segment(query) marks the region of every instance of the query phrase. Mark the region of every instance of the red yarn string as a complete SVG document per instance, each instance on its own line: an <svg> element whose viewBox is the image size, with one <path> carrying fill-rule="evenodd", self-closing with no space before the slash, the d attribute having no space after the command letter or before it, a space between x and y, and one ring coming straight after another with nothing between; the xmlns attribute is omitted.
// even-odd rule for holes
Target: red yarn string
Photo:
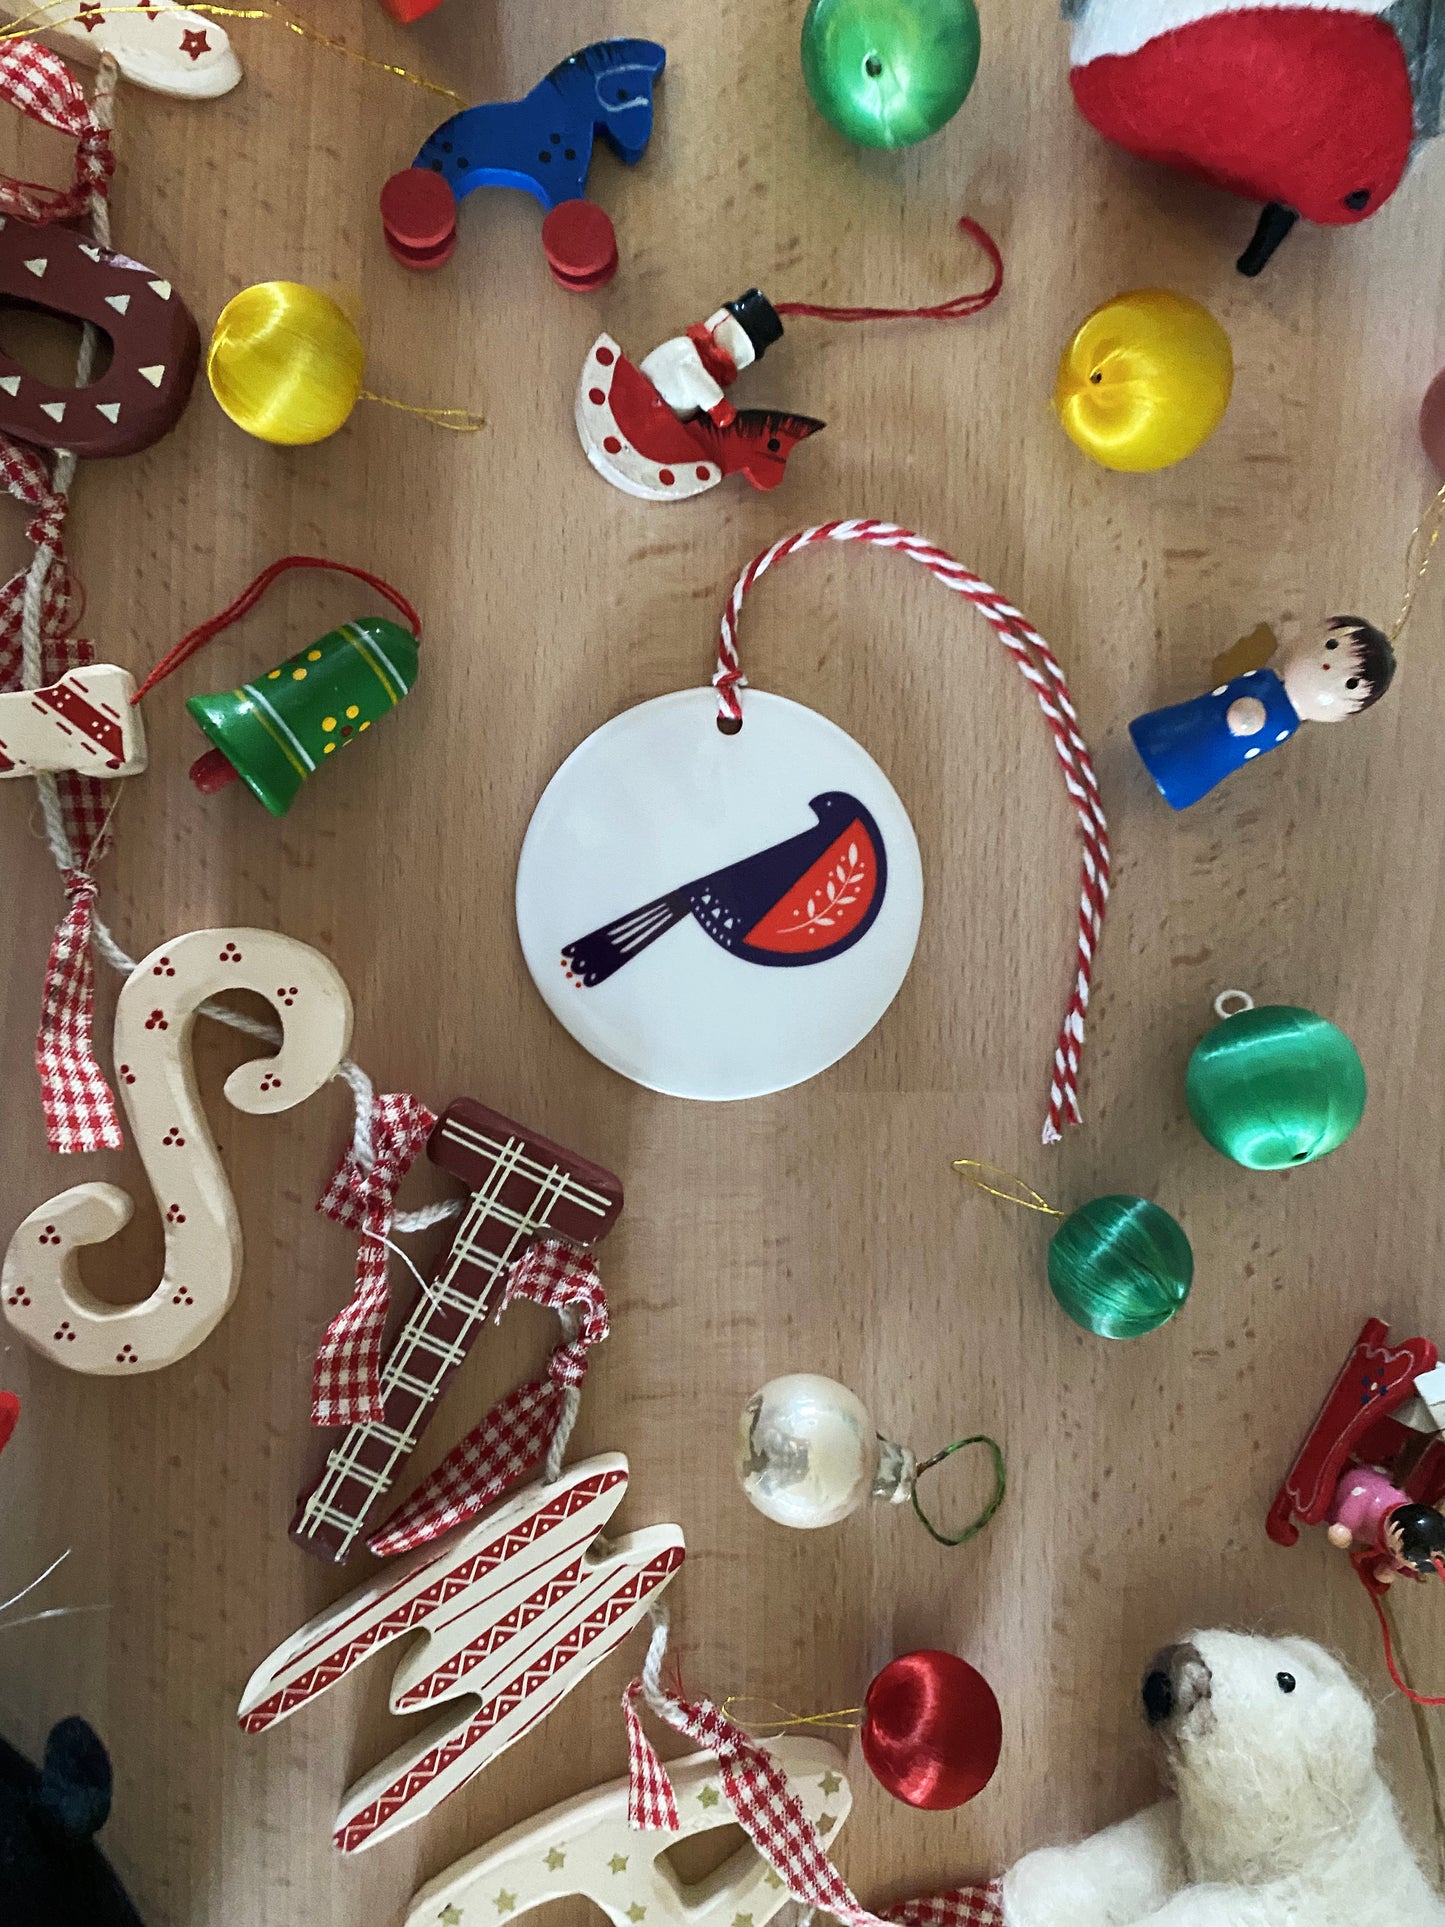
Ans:
<svg viewBox="0 0 1445 1927"><path fill-rule="evenodd" d="M1391 1631L1379 1588L1367 1576L1359 1559L1357 1555L1351 1560L1375 1611L1380 1627L1387 1670L1394 1685L1412 1703L1423 1708L1445 1707L1445 1696L1425 1696L1415 1691L1402 1676L1397 1663ZM1445 1568L1437 1558L1433 1563L1438 1574L1445 1581Z"/></svg>
<svg viewBox="0 0 1445 1927"><path fill-rule="evenodd" d="M388 600L402 616L418 641L421 637L421 621L410 601L382 578L364 569L324 558L302 555L289 555L278 559L263 570L227 608L193 628L154 666L131 700L133 705L205 645L210 640L250 612L272 584L281 574L296 568L318 569L343 574L364 582Z"/></svg>
<svg viewBox="0 0 1445 1927"><path fill-rule="evenodd" d="M773 304L777 314L801 316L834 322L846 323L893 319L925 319L945 321L966 318L987 308L1001 293L1004 283L1004 262L998 245L980 223L965 214L958 222L958 227L978 244L992 264L993 273L989 285L982 291L959 295L938 304L910 308L861 306L857 307L830 306L801 302L778 302Z"/></svg>

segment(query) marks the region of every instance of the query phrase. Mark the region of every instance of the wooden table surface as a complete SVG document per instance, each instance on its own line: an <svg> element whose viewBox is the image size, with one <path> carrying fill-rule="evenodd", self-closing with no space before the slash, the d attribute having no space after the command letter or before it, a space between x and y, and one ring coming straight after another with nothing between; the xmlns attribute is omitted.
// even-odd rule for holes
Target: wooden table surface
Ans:
<svg viewBox="0 0 1445 1927"><path fill-rule="evenodd" d="M247 79L230 98L191 106L122 88L114 243L173 279L206 329L232 291L271 276L314 282L355 307L379 392L484 412L485 431L462 438L371 406L326 445L287 452L244 438L199 387L177 431L142 456L82 468L70 528L100 654L140 671L279 552L312 550L379 568L425 611L424 675L402 714L275 822L240 788L203 800L185 780L198 741L182 700L267 666L359 608L345 584L293 578L150 701L148 773L127 785L100 906L132 954L204 925L274 926L334 958L356 1001L354 1052L382 1088L478 1097L618 1170L629 1201L601 1259L615 1327L589 1378L574 1450L624 1449L633 1481L620 1524L680 1521L690 1554L670 1599L688 1688L846 1708L888 1657L921 1644L957 1648L990 1676L1004 1708L1005 1752L991 1788L951 1817L894 1805L858 1760L840 1864L869 1899L933 1888L1129 1811L1154 1785L1135 1692L1142 1661L1181 1629L1219 1623L1297 1631L1336 1645L1377 1692L1390 1766L1422 1839L1430 1823L1412 1719L1388 1691L1365 1598L1318 1534L1288 1553L1264 1539L1262 1516L1299 1436L1366 1314L1437 1337L1445 1224L1440 1063L1445 569L1424 589L1394 695L1353 728L1314 730L1178 819L1154 795L1125 736L1130 715L1201 688L1213 655L1261 620L1308 626L1341 609L1393 619L1408 535L1432 486L1412 421L1442 354L1442 154L1427 154L1389 209L1357 232L1297 231L1258 284L1232 270L1254 212L1110 151L1071 109L1064 33L1048 0L989 5L978 85L944 134L902 155L854 153L810 109L796 58L801 0L455 1L404 33L370 0L316 4L316 22L473 100L520 94L571 48L613 32L651 35L669 49L652 147L631 175L600 153L591 189L616 217L623 269L599 296L567 298L549 280L529 199L476 195L447 269L414 277L385 253L375 195L448 108L433 96L262 24L232 23ZM126 1383L67 1374L7 1335L0 1372L25 1409L0 1471L0 1598L71 1549L34 1606L87 1609L3 1631L0 1728L33 1752L60 1715L90 1716L114 1751L118 1795L104 1841L152 1927L393 1927L419 1880L528 1815L624 1770L618 1696L641 1636L441 1813L353 1863L328 1844L340 1789L397 1743L382 1660L267 1737L244 1738L233 1709L255 1662L351 1583L286 1540L293 1496L325 1447L307 1423L310 1356L349 1288L353 1242L311 1209L349 1129L343 1086L276 1120L240 1116L219 1093L245 1042L204 1025L200 1078L245 1226L245 1279L221 1328L174 1368ZM1083 1128L1050 1152L1037 1139L1075 925L1076 842L1041 719L984 623L896 558L850 552L799 559L752 598L744 638L754 681L825 712L869 747L913 812L927 896L917 960L893 1008L850 1058L801 1089L726 1109L641 1091L590 1060L549 1016L523 968L511 908L518 844L545 781L580 738L631 703L707 679L724 590L758 546L807 522L851 513L901 520L945 544L1030 612L1070 674L1116 838L1116 885L1090 1025ZM917 302L981 282L980 264L951 225L967 209L1000 238L1010 286L985 317L955 325L789 326L747 396L828 418L774 495L733 484L669 514L608 489L583 461L571 421L577 367L603 325L637 354L756 281L777 298ZM798 1368L836 1375L920 1453L979 1429L1007 1446L1009 1503L981 1541L944 1552L902 1511L875 1508L816 1536L772 1527L745 1504L729 1464L736 1410L765 1378ZM1047 406L1061 343L1098 300L1152 282L1204 299L1233 337L1238 384L1224 427L1194 460L1153 478L1107 475L1064 439ZM1288 1176L1245 1174L1207 1147L1184 1112L1182 1070L1220 988L1323 1012L1356 1039L1372 1083L1364 1124L1336 1156ZM144 1297L159 1267L158 1213L134 1156L49 1159L30 1057L45 953L61 897L23 784L3 791L4 1226L80 1178L114 1178L138 1199L133 1226L84 1266L107 1295ZM1092 1340L1062 1317L1044 1282L1048 1222L979 1196L948 1169L960 1152L995 1160L1068 1206L1109 1190L1151 1196L1183 1221L1198 1259L1194 1296L1174 1325L1132 1345ZM545 1357L556 1321L522 1307L472 1355L416 1470ZM1445 1689L1442 1602L1414 1587L1400 1608L1409 1660L1426 1688ZM0 160L61 180L67 150L5 118ZM979 1495L965 1469L938 1477L934 1505L963 1519ZM116 979L103 965L98 1034L106 1063Z"/></svg>

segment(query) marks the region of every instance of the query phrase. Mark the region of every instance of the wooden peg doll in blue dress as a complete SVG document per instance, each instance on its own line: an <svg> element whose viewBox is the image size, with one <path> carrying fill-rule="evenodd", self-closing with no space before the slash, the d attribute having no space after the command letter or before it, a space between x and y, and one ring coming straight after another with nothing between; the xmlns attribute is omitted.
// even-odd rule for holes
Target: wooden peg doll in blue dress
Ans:
<svg viewBox="0 0 1445 1927"><path fill-rule="evenodd" d="M1128 726L1137 750L1162 796L1179 811L1197 802L1227 776L1291 738L1303 722L1340 722L1358 714L1385 695L1395 672L1395 655L1385 633L1357 617L1333 618L1323 636L1279 653L1267 665L1249 668L1193 700L1139 716Z"/></svg>

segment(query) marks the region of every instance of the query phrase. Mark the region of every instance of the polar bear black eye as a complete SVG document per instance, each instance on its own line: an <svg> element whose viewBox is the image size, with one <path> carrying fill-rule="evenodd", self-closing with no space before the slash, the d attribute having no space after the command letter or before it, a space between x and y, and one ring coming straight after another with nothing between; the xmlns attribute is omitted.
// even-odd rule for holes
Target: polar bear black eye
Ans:
<svg viewBox="0 0 1445 1927"><path fill-rule="evenodd" d="M1281 1672L1276 1675L1277 1685L1284 1694L1292 1694L1296 1689L1297 1683L1295 1677L1287 1672Z"/></svg>

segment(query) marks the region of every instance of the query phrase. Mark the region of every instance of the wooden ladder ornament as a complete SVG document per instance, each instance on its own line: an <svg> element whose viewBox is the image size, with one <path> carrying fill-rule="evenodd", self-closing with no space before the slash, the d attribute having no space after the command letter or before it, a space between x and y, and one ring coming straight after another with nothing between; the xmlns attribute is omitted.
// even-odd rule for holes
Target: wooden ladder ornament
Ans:
<svg viewBox="0 0 1445 1927"><path fill-rule="evenodd" d="M290 1531L297 1544L339 1564L353 1551L402 1464L415 1447L452 1375L479 1335L510 1269L540 1237L557 1237L586 1248L606 1236L623 1207L622 1185L614 1175L472 1100L460 1099L447 1108L428 1140L428 1158L469 1185L473 1194L433 1282L419 1295L381 1370L382 1419L350 1426L330 1453L317 1483L301 1497Z"/></svg>
<svg viewBox="0 0 1445 1927"><path fill-rule="evenodd" d="M5 1257L0 1293L7 1322L34 1347L74 1371L118 1375L161 1369L196 1349L225 1314L238 1288L244 1247L235 1204L197 1089L191 1036L201 1004L226 991L249 990L273 1003L283 1031L279 1053L240 1065L225 1081L225 1095L236 1108L258 1116L280 1113L302 1103L331 1079L348 1048L352 1021L351 997L336 967L313 948L278 933L248 928L223 928L184 933L137 963L119 994L113 1035L117 1078L134 1139L164 1220L165 1262L162 1279L148 1297L129 1306L105 1303L88 1290L79 1276L78 1251L116 1236L132 1216L132 1198L116 1185L89 1182L67 1189L33 1211L14 1232Z"/></svg>
<svg viewBox="0 0 1445 1927"><path fill-rule="evenodd" d="M789 1901L786 1885L749 1840L700 1882L683 1884L666 1855L679 1841L733 1824L734 1816L721 1790L721 1770L715 1756L703 1752L665 1766L677 1799L679 1829L638 1834L628 1827L629 1781L624 1778L546 1810L452 1865L415 1895L404 1927L493 1927L550 1901L574 1897L590 1899L616 1927L736 1927L739 1920L762 1927ZM782 1737L767 1745L809 1818L830 1841L849 1815L852 1797L840 1751L817 1738Z"/></svg>
<svg viewBox="0 0 1445 1927"><path fill-rule="evenodd" d="M259 1734L324 1693L375 1652L398 1638L423 1629L428 1637L402 1660L393 1676L389 1706L397 1715L462 1701L347 1790L337 1816L332 1841L348 1854L374 1845L428 1813L535 1725L627 1635L684 1561L682 1529L668 1523L599 1544L600 1536L627 1491L626 1457L613 1452L579 1463L550 1485L532 1484L414 1561L400 1578L391 1569L329 1608L277 1648L251 1676L237 1712L243 1730Z"/></svg>
<svg viewBox="0 0 1445 1927"><path fill-rule="evenodd" d="M132 704L136 686L129 672L112 664L98 663L74 669L48 687L0 694L0 779L72 771L103 780L141 773L146 768L146 745L139 709Z"/></svg>

